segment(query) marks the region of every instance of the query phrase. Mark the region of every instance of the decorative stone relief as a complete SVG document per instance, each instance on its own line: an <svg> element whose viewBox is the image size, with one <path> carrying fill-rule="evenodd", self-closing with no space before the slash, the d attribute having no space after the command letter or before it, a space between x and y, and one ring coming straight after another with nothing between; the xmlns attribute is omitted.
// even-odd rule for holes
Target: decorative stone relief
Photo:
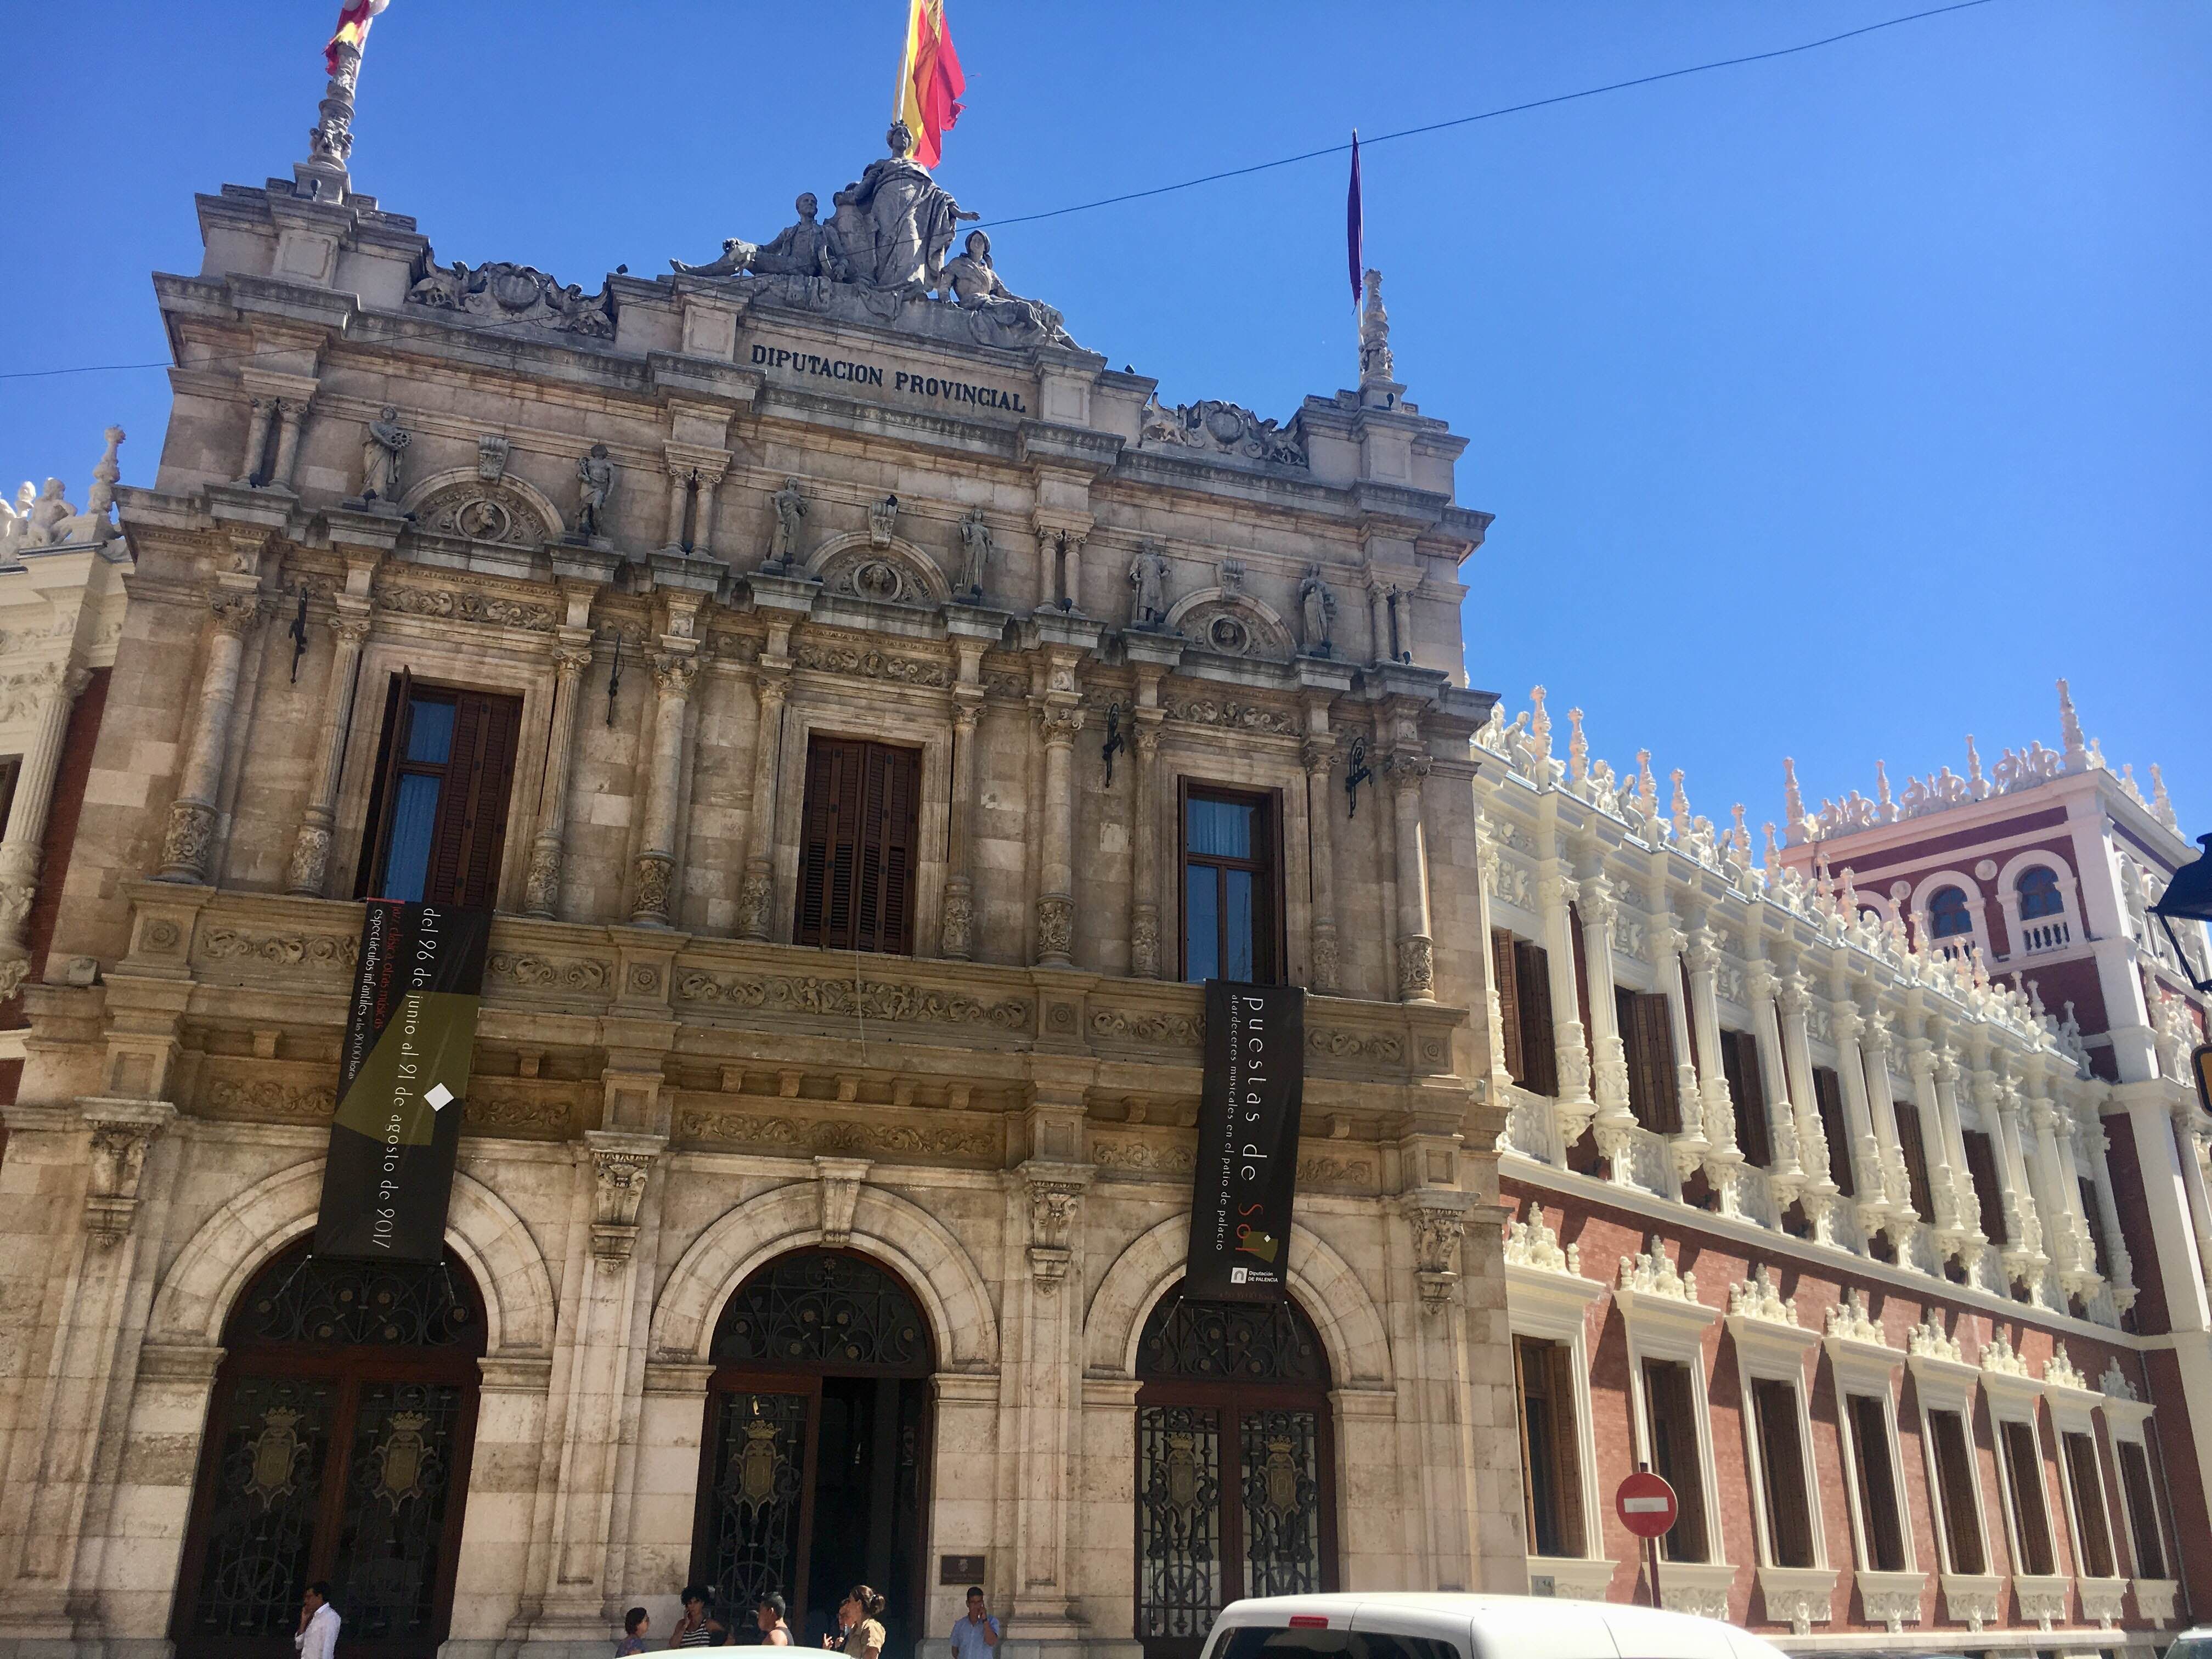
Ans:
<svg viewBox="0 0 2212 1659"><path fill-rule="evenodd" d="M1094 1146L1093 1160L1103 1168L1165 1177L1188 1176L1194 1168L1195 1149L1188 1146L1101 1138Z"/></svg>
<svg viewBox="0 0 2212 1659"><path fill-rule="evenodd" d="M1404 1063L1405 1048L1402 1039L1389 1032L1357 1032L1316 1026L1308 1029L1307 1045L1310 1054L1316 1058L1347 1061L1364 1061L1395 1066Z"/></svg>
<svg viewBox="0 0 2212 1659"><path fill-rule="evenodd" d="M1426 997L1432 993L1434 980L1432 942L1425 937L1413 936L1398 941L1398 994L1401 1000Z"/></svg>
<svg viewBox="0 0 2212 1659"><path fill-rule="evenodd" d="M925 1128L892 1124L802 1121L781 1114L757 1114L688 1109L677 1115L678 1136L684 1141L801 1148L823 1155L867 1153L984 1160L997 1158L1000 1147L994 1128Z"/></svg>
<svg viewBox="0 0 2212 1659"><path fill-rule="evenodd" d="M481 476L439 489L413 508L418 531L428 533L450 536L483 543L532 546L562 533L558 526L548 526L535 504L514 487L498 481L487 481Z"/></svg>
<svg viewBox="0 0 2212 1659"><path fill-rule="evenodd" d="M397 613L446 620L457 620L543 632L553 632L561 620L552 606L471 590L445 590L390 584L376 587L374 599L380 608Z"/></svg>
<svg viewBox="0 0 2212 1659"><path fill-rule="evenodd" d="M844 1249L849 1244L859 1193L871 1166L866 1160L818 1156L813 1160L820 1190L822 1243L830 1249Z"/></svg>
<svg viewBox="0 0 2212 1659"><path fill-rule="evenodd" d="M572 1102L566 1094L541 1092L519 1093L472 1087L465 1107L465 1127L471 1133L504 1132L514 1135L565 1139L574 1120Z"/></svg>
<svg viewBox="0 0 2212 1659"><path fill-rule="evenodd" d="M1208 725L1231 730L1262 732L1270 735L1293 737L1299 735L1304 727L1295 714L1265 706L1226 700L1200 698L1163 703L1166 718L1178 722Z"/></svg>
<svg viewBox="0 0 2212 1659"><path fill-rule="evenodd" d="M616 307L610 281L597 295L586 297L576 283L563 288L555 278L530 266L497 261L472 268L458 259L447 270L437 266L427 252L406 296L406 303L489 320L507 326L535 325L595 338L611 338L616 331Z"/></svg>
<svg viewBox="0 0 2212 1659"><path fill-rule="evenodd" d="M163 1120L174 1111L164 1106L158 1115L123 1117L88 1113L89 1140L88 1182L83 1206L87 1232L96 1245L109 1249L127 1237L137 1203L145 1158Z"/></svg>
<svg viewBox="0 0 2212 1659"><path fill-rule="evenodd" d="M2132 1402L2139 1401L2139 1395L2134 1384L2121 1370L2115 1358L2110 1359L2098 1385L2101 1392L2110 1398Z"/></svg>
<svg viewBox="0 0 2212 1659"><path fill-rule="evenodd" d="M1929 1311L1923 1324L1911 1328L1908 1333L1907 1351L1912 1356L1964 1364L1961 1345L1944 1334L1936 1313Z"/></svg>
<svg viewBox="0 0 2212 1659"><path fill-rule="evenodd" d="M1847 1290L1842 1301L1829 1310L1826 1319L1826 1335L1830 1338L1876 1345L1887 1345L1881 1326L1869 1316L1863 1292L1854 1287Z"/></svg>
<svg viewBox="0 0 2212 1659"><path fill-rule="evenodd" d="M1418 1287L1425 1315L1435 1315L1449 1306L1459 1277L1456 1265L1466 1219L1462 1208L1420 1203L1418 1197L1408 1216L1413 1228Z"/></svg>
<svg viewBox="0 0 2212 1659"><path fill-rule="evenodd" d="M1760 1263L1746 1279L1729 1287L1729 1315L1796 1327L1801 1322L1794 1302L1782 1297L1767 1267Z"/></svg>
<svg viewBox="0 0 2212 1659"><path fill-rule="evenodd" d="M1670 1581L1662 1583L1662 1605L1668 1610L1709 1619L1725 1620L1728 1613L1728 1590L1726 1585L1714 1586L1683 1583Z"/></svg>
<svg viewBox="0 0 2212 1659"><path fill-rule="evenodd" d="M1327 1187L1368 1189L1373 1187L1376 1179L1374 1165L1361 1158L1316 1156L1299 1158L1296 1180L1300 1189Z"/></svg>
<svg viewBox="0 0 2212 1659"><path fill-rule="evenodd" d="M678 1000L825 1017L860 1018L887 1022L924 1022L994 1026L1010 1032L1027 1029L1031 1018L1029 1002L1017 998L992 1003L943 989L881 981L855 981L849 979L807 976L757 977L684 969L676 975L675 995Z"/></svg>
<svg viewBox="0 0 2212 1659"><path fill-rule="evenodd" d="M805 641L795 646L791 653L793 664L801 669L876 679L908 686L933 689L942 688L949 683L949 670L943 661L899 657L866 648L835 647Z"/></svg>
<svg viewBox="0 0 2212 1659"><path fill-rule="evenodd" d="M1033 1280L1042 1295L1056 1295L1068 1272L1072 1254L1069 1242L1078 1214L1084 1188L1080 1183L1064 1180L1037 1178L1028 1182L1030 1212L1030 1230L1028 1253Z"/></svg>
<svg viewBox="0 0 2212 1659"><path fill-rule="evenodd" d="M1762 1572L1762 1590L1768 1616L1773 1622L1787 1622L1796 1637L1810 1636L1813 1624L1829 1622L1832 1617L1832 1589L1813 1585L1783 1585L1767 1581L1767 1574Z"/></svg>
<svg viewBox="0 0 2212 1659"><path fill-rule="evenodd" d="M1204 1016L1137 1012L1111 1009L1095 1009L1090 1020L1092 1036L1164 1047L1195 1048L1203 1042L1205 1027Z"/></svg>
<svg viewBox="0 0 2212 1659"><path fill-rule="evenodd" d="M205 960L250 959L287 967L312 967L350 971L356 964L359 940L353 935L263 933L225 926L203 927L198 937L198 954Z"/></svg>
<svg viewBox="0 0 2212 1659"><path fill-rule="evenodd" d="M1581 1276L1581 1266L1578 1243L1561 1247L1556 1231L1547 1220L1541 1205L1532 1201L1523 1218L1506 1224L1504 1253L1507 1263L1549 1272Z"/></svg>
<svg viewBox="0 0 2212 1659"><path fill-rule="evenodd" d="M1978 1361L1980 1368L1985 1371L2027 1378L2029 1375L2027 1364L2002 1334L1995 1334L1980 1349Z"/></svg>
<svg viewBox="0 0 2212 1659"><path fill-rule="evenodd" d="M2074 1364L2063 1346L2055 1345L2052 1357L2045 1365L2042 1380L2048 1385L2087 1392L2094 1391L2093 1386Z"/></svg>
<svg viewBox="0 0 2212 1659"><path fill-rule="evenodd" d="M492 955L487 966L491 975L525 988L590 993L605 992L610 984L610 967L606 963L590 959L547 957L528 953L497 952Z"/></svg>
<svg viewBox="0 0 2212 1659"><path fill-rule="evenodd" d="M1285 630L1249 602L1233 598L1200 600L1176 616L1174 626L1195 644L1224 655L1280 662L1288 660L1296 648Z"/></svg>
<svg viewBox="0 0 2212 1659"><path fill-rule="evenodd" d="M1211 399L1171 407L1162 405L1155 399L1148 403L1140 416L1139 447L1188 451L1205 455L1228 455L1304 469L1309 465L1301 435L1233 403Z"/></svg>
<svg viewBox="0 0 2212 1659"><path fill-rule="evenodd" d="M335 1109L335 1091L328 1086L292 1085L273 1079L249 1080L218 1078L209 1085L203 1111L208 1116L236 1121L258 1121L313 1122L327 1121Z"/></svg>
<svg viewBox="0 0 2212 1659"><path fill-rule="evenodd" d="M1957 1578L1946 1574L1943 1585L1946 1610L1950 1618L1966 1622L1971 1632L1978 1633L2000 1617L2002 1579Z"/></svg>
<svg viewBox="0 0 2212 1659"><path fill-rule="evenodd" d="M1648 1237L1646 1250L1632 1257L1623 1257L1619 1268L1619 1288L1692 1304L1698 1301L1694 1273L1681 1274L1666 1255L1665 1242L1656 1233Z"/></svg>
<svg viewBox="0 0 2212 1659"><path fill-rule="evenodd" d="M636 1218L656 1155L645 1150L594 1145L592 1149L594 1178L594 1217L592 1231L592 1252L605 1265L628 1260L637 1233Z"/></svg>
<svg viewBox="0 0 2212 1659"><path fill-rule="evenodd" d="M1859 1587L1864 1613L1869 1622L1880 1621L1891 1635L1901 1634L1905 1623L1919 1623L1922 1594L1919 1583L1895 1589L1875 1589L1869 1583L1866 1574L1859 1577Z"/></svg>
<svg viewBox="0 0 2212 1659"><path fill-rule="evenodd" d="M2038 1578L2016 1574L2013 1582L2021 1616L2034 1619L2040 1631L2048 1632L2066 1615L2071 1577Z"/></svg>
<svg viewBox="0 0 2212 1659"><path fill-rule="evenodd" d="M1074 903L1072 898L1064 896L1048 895L1040 897L1036 903L1037 954L1042 957L1066 957L1072 951L1072 933Z"/></svg>

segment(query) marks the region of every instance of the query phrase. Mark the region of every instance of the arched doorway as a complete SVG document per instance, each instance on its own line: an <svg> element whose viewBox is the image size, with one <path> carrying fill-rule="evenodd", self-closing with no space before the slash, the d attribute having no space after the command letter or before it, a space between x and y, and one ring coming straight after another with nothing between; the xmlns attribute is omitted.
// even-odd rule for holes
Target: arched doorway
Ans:
<svg viewBox="0 0 2212 1659"><path fill-rule="evenodd" d="M722 1311L708 1354L715 1364L704 1428L691 1577L717 1586L726 1616L742 1631L757 1595L773 1589L787 1596L799 1644L817 1647L846 1589L865 1581L887 1595L886 1634L891 1654L911 1653L924 1603L930 1378L935 1362L928 1325L914 1297L890 1272L854 1252L816 1249L777 1258L744 1281Z"/></svg>
<svg viewBox="0 0 2212 1659"><path fill-rule="evenodd" d="M319 1578L332 1583L345 1652L368 1659L432 1659L447 1635L486 1330L482 1305L467 1270L459 1266L345 1261L311 1256L305 1240L265 1265L237 1302L224 1330L225 1355L213 1390L171 1629L179 1659L288 1659L305 1585Z"/></svg>
<svg viewBox="0 0 2212 1659"><path fill-rule="evenodd" d="M1178 1285L1154 1308L1141 1334L1137 1365L1136 1632L1150 1659L1195 1659L1220 1607L1240 1597L1330 1591L1337 1587L1333 1444L1327 1358L1313 1325L1294 1304L1188 1301Z"/></svg>

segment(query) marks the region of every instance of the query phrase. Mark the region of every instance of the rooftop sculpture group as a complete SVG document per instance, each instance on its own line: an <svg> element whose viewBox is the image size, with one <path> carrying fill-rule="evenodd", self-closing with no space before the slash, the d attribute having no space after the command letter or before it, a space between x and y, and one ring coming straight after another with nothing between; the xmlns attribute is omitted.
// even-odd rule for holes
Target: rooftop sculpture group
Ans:
<svg viewBox="0 0 2212 1659"><path fill-rule="evenodd" d="M836 193L830 223L818 222L818 199L810 191L796 200L797 221L763 245L728 238L718 259L697 266L671 260L677 275L738 282L795 307L866 321L927 326L929 331L1014 349L1041 344L1073 346L1060 313L1047 304L1013 295L994 270L987 234L970 231L957 254L951 253L959 222L976 219L911 158L912 134L899 122L887 134L890 155L870 164L860 179Z"/></svg>

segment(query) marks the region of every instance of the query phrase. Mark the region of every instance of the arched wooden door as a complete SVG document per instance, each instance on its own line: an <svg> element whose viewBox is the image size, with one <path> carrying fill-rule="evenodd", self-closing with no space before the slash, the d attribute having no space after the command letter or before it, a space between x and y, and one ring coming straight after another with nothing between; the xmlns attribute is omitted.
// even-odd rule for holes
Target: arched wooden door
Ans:
<svg viewBox="0 0 2212 1659"><path fill-rule="evenodd" d="M309 1256L305 1243L276 1257L247 1286L224 1329L225 1356L212 1395L171 1627L179 1659L289 1659L305 1585L329 1579L343 1622L342 1650L360 1659L432 1659L448 1632L484 1341L483 1308L462 1267L342 1261Z"/></svg>
<svg viewBox="0 0 2212 1659"><path fill-rule="evenodd" d="M915 1621L925 1607L932 1342L927 1323L913 1296L889 1270L854 1252L816 1249L776 1258L740 1285L721 1313L709 1353L715 1363L704 1428L691 1578L716 1587L724 1617L742 1631L758 1595L772 1590L786 1595L799 1646L817 1647L846 1589L864 1581L887 1595L887 1659L904 1659L923 1632Z"/></svg>
<svg viewBox="0 0 2212 1659"><path fill-rule="evenodd" d="M1136 1420L1136 1632L1150 1659L1195 1659L1220 1607L1241 1597L1333 1591L1338 1583L1328 1370L1318 1334L1295 1304L1187 1301L1178 1285L1152 1310L1139 1340Z"/></svg>

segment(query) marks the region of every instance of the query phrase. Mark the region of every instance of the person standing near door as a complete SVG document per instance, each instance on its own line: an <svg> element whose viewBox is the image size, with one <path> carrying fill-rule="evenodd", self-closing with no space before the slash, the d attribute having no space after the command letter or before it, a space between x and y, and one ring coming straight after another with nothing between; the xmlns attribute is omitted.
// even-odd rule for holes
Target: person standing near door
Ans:
<svg viewBox="0 0 2212 1659"><path fill-rule="evenodd" d="M330 1603L332 1591L328 1582L317 1580L304 1591L300 1628L294 1638L297 1659L332 1659L342 1620Z"/></svg>
<svg viewBox="0 0 2212 1659"><path fill-rule="evenodd" d="M771 1591L761 1595L756 1610L756 1621L761 1634L762 1645L793 1645L793 1635L787 1622L787 1607L785 1599L781 1594Z"/></svg>
<svg viewBox="0 0 2212 1659"><path fill-rule="evenodd" d="M950 1638L952 1659L991 1659L992 1651L999 1645L1003 1633L999 1620L988 1613L986 1595L981 1586L971 1586L966 1593L966 1613L954 1623Z"/></svg>
<svg viewBox="0 0 2212 1659"><path fill-rule="evenodd" d="M714 1615L711 1606L714 1592L713 1586L686 1585L679 1595L684 1612L672 1632L670 1646L676 1649L726 1644L728 1633L726 1627Z"/></svg>
<svg viewBox="0 0 2212 1659"><path fill-rule="evenodd" d="M887 1606L886 1599L866 1584L854 1585L838 1611L838 1619L843 1638L824 1637L824 1649L839 1649L850 1659L879 1659L887 1637L880 1619Z"/></svg>

